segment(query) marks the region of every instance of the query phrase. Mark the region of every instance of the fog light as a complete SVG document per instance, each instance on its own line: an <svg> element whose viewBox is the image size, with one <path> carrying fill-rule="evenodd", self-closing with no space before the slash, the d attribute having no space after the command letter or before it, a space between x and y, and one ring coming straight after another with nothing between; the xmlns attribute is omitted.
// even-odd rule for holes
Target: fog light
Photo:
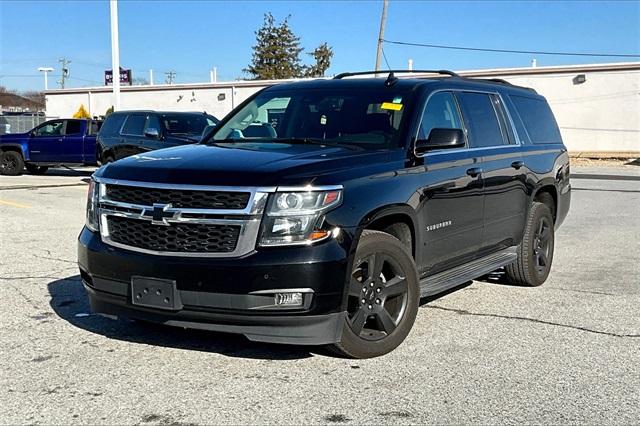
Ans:
<svg viewBox="0 0 640 426"><path fill-rule="evenodd" d="M277 305L298 306L302 306L303 302L303 297L302 293L296 292L290 293L276 293L274 297L274 304Z"/></svg>

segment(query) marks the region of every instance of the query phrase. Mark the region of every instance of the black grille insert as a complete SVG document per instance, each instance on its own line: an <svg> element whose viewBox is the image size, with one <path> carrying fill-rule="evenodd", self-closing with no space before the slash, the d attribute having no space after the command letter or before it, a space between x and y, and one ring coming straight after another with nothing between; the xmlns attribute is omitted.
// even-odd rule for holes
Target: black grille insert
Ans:
<svg viewBox="0 0 640 426"><path fill-rule="evenodd" d="M107 185L106 195L110 200L142 205L151 206L155 203L164 204L170 204L175 208L227 209L243 209L247 206L250 196L250 192L230 192L195 190L169 189L142 187L121 185Z"/></svg>
<svg viewBox="0 0 640 426"><path fill-rule="evenodd" d="M241 227L236 225L189 224L185 223L173 224L169 226L155 225L148 221L115 216L109 216L107 220L110 237L112 241L129 246L149 250L164 252L205 253L228 253L234 251L237 245Z"/></svg>

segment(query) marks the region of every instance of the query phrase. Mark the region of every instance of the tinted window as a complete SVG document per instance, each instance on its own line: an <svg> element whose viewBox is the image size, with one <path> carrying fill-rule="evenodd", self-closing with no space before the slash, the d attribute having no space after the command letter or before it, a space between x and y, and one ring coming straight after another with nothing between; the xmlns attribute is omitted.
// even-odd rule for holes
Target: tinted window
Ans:
<svg viewBox="0 0 640 426"><path fill-rule="evenodd" d="M145 129L145 131L148 129L155 129L160 133L162 133L162 128L159 120L157 116L153 114L150 114L148 118Z"/></svg>
<svg viewBox="0 0 640 426"><path fill-rule="evenodd" d="M93 119L90 123L90 135L95 135L99 132L102 125L102 121L93 121Z"/></svg>
<svg viewBox="0 0 640 426"><path fill-rule="evenodd" d="M462 129L461 121L458 109L453 95L449 92L438 92L430 97L425 109L423 115L418 137L420 139L427 139L432 129L437 128L458 129Z"/></svg>
<svg viewBox="0 0 640 426"><path fill-rule="evenodd" d="M511 98L532 142L540 144L543 143L557 143L561 142L561 136L552 112L546 101L540 99L510 95Z"/></svg>
<svg viewBox="0 0 640 426"><path fill-rule="evenodd" d="M62 135L63 127L64 122L61 120L57 120L59 121L54 121L46 123L37 128L34 132L36 136L57 136Z"/></svg>
<svg viewBox="0 0 640 426"><path fill-rule="evenodd" d="M160 120L164 123L164 127L169 134L188 136L200 136L206 126L210 125L208 118L203 114L163 114ZM211 124L215 124L212 121Z"/></svg>
<svg viewBox="0 0 640 426"><path fill-rule="evenodd" d="M382 149L397 146L399 133L405 110L410 103L409 95L406 90L385 88L378 90L335 89L327 88L322 90L298 88L294 89L268 90L259 94L240 110L235 113L214 135L214 139L234 141L249 139L264 142L285 142L293 140L306 143L318 143L354 145L367 149Z"/></svg>
<svg viewBox="0 0 640 426"><path fill-rule="evenodd" d="M126 116L125 114L110 114L105 120L99 132L101 136L108 136L113 135L118 133L123 123Z"/></svg>
<svg viewBox="0 0 640 426"><path fill-rule="evenodd" d="M139 114L133 114L128 117L122 130L122 134L131 135L142 135L145 126L146 120L146 116Z"/></svg>
<svg viewBox="0 0 640 426"><path fill-rule="evenodd" d="M484 147L502 145L505 143L492 101L491 95L480 93L462 92L457 95L459 100L468 134L469 142L472 147Z"/></svg>
<svg viewBox="0 0 640 426"><path fill-rule="evenodd" d="M70 120L66 123L65 135L76 135L81 134L82 130L82 124L80 121Z"/></svg>

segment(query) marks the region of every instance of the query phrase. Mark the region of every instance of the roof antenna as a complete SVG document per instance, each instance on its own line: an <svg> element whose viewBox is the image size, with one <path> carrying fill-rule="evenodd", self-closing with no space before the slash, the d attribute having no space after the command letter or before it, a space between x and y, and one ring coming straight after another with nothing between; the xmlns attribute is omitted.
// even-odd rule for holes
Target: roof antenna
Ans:
<svg viewBox="0 0 640 426"><path fill-rule="evenodd" d="M384 84L388 87L393 86L398 80L397 76L396 78L393 71L391 71L388 76Z"/></svg>

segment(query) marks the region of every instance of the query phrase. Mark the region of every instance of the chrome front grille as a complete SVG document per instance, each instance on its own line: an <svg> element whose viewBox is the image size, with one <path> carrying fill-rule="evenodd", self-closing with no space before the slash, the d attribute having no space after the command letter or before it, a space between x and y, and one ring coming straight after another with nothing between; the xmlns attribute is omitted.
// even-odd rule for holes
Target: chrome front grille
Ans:
<svg viewBox="0 0 640 426"><path fill-rule="evenodd" d="M275 188L246 188L159 184L98 178L99 192L100 232L104 243L134 251L167 256L234 257L245 255L255 249L261 219L269 193L274 192Z"/></svg>

